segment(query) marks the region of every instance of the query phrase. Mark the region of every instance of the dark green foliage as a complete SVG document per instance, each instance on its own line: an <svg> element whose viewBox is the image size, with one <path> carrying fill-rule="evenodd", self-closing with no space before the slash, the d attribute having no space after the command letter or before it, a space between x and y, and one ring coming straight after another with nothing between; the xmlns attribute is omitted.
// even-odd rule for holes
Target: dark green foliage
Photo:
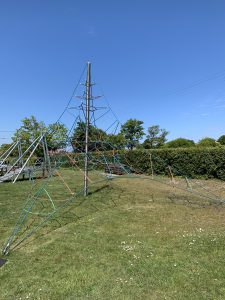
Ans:
<svg viewBox="0 0 225 300"><path fill-rule="evenodd" d="M182 148L191 147L195 146L195 144L193 140L191 140L183 138L177 138L177 139L167 142L165 145L166 148Z"/></svg>
<svg viewBox="0 0 225 300"><path fill-rule="evenodd" d="M2 144L0 147L0 155L2 155L4 153L10 148L11 144Z"/></svg>
<svg viewBox="0 0 225 300"><path fill-rule="evenodd" d="M106 146L111 147L108 145L110 144L105 142L107 138L107 136L106 132L101 129L97 128L90 124L89 129L89 151L93 151L97 150L101 151L106 149L105 148ZM85 123L81 121L82 122L78 122L73 134L72 140L72 144L74 149L74 152L84 152L85 146L85 133L86 127Z"/></svg>
<svg viewBox="0 0 225 300"><path fill-rule="evenodd" d="M154 126L150 126L148 129L147 139L144 141L143 146L146 149L158 148L165 144L166 140L166 136L170 133L164 129L160 129L159 125L152 125Z"/></svg>
<svg viewBox="0 0 225 300"><path fill-rule="evenodd" d="M110 146L114 149L120 149L120 150L125 148L126 142L126 141L122 133L117 133L119 134L109 134L107 137L107 141Z"/></svg>
<svg viewBox="0 0 225 300"><path fill-rule="evenodd" d="M225 145L225 135L222 135L222 137L221 135L217 141L219 143L222 145Z"/></svg>
<svg viewBox="0 0 225 300"><path fill-rule="evenodd" d="M143 127L142 125L143 123L144 122L136 119L129 119L123 124L121 128L121 132L123 135L126 141L126 147L130 150L138 146L140 140L144 135Z"/></svg>
<svg viewBox="0 0 225 300"><path fill-rule="evenodd" d="M214 147L218 146L218 144L215 139L208 137L204 138L202 138L198 143L197 145L203 147Z"/></svg>
<svg viewBox="0 0 225 300"><path fill-rule="evenodd" d="M219 148L198 148L168 149L146 150L140 150L126 151L125 154L126 159L132 167L139 171L149 174L151 174L150 153L152 161L153 168L154 174L168 174L168 166L171 166L173 171L174 175L183 176L187 176L193 178L198 178L202 177L207 178L216 178L220 179L225 180L225 150L224 146ZM124 164L127 162L123 160ZM121 155L121 159L124 157Z"/></svg>
<svg viewBox="0 0 225 300"><path fill-rule="evenodd" d="M225 180L225 147L209 148L201 148L195 147L193 148L167 149L160 148L162 149L147 150L143 149L129 151L125 150L121 150L116 154L112 151L106 151L102 152L107 161L113 163L113 157L116 155L117 162L127 165L132 171L141 172L145 174L152 174L151 163L152 160L153 173L157 175L168 175L168 166L171 166L173 174L177 176L186 176L189 178L206 178L204 179L215 178ZM69 167L69 159L62 154L61 157L62 167ZM75 154L74 152L73 156L76 161L79 161L79 165L82 169L82 162L83 158L82 154ZM101 156L100 152L93 153L92 154L92 160L99 155ZM102 163L100 166L97 162L94 168L102 168ZM75 155L80 155L79 157Z"/></svg>

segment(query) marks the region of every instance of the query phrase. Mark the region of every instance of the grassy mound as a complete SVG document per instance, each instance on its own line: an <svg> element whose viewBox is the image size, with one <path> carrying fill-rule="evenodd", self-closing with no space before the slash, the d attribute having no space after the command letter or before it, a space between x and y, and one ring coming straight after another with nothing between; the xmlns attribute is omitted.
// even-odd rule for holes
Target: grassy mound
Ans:
<svg viewBox="0 0 225 300"><path fill-rule="evenodd" d="M70 206L38 232L10 253L7 263L0 270L1 293L0 299L193 299L225 299L225 273L224 269L225 253L225 208L221 207L195 205L187 202L187 194L162 185L158 183L136 179L119 179L95 187L87 198L81 198ZM25 199L25 196L29 182L19 182L13 185L9 183L0 185L0 242L3 243L14 224Z"/></svg>

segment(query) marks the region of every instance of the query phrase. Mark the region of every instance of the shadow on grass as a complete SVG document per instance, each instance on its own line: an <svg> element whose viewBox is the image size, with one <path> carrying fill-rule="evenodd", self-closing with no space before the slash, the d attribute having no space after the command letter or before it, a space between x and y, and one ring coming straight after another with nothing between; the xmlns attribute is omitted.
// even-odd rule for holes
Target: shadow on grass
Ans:
<svg viewBox="0 0 225 300"><path fill-rule="evenodd" d="M40 233L40 230L38 234L35 232L25 240L19 243L12 247L11 251L15 251L23 248L28 246L36 240L40 239L42 237L46 236L56 230L72 223L76 223L80 220L97 212L107 210L105 209L113 208L117 206L116 202L111 198L106 203L105 199L109 189L112 190L111 186L108 184L101 187L95 189L90 192L88 197L80 197L80 202L75 204L71 202L64 211L63 209L59 212L57 217L52 218L42 227L45 228L50 224L55 227L47 229L45 232ZM32 226L38 218L36 216L31 222L15 240L15 243L23 235L25 235L27 231L32 230ZM71 210L76 208L87 209L87 212L81 215ZM106 195L105 192L96 199L89 199L97 194L103 192L101 191L106 191ZM99 207L99 204L101 204L104 206ZM73 232L70 233L73 234ZM81 207L84 206L86 207Z"/></svg>
<svg viewBox="0 0 225 300"><path fill-rule="evenodd" d="M38 232L35 232L24 240L22 242L14 243L14 247L12 247L12 251L25 247L31 244L33 241L45 236L60 228L69 224L78 222L80 220L97 212L102 211L106 209L118 206L114 199L117 198L118 201L120 201L128 191L128 190L120 187L116 185L113 187L109 184L104 185L90 188L89 196L87 197L80 196L75 202L71 202L66 208L62 209L58 212L44 225L42 230ZM171 192L166 195L161 195L155 198L153 191L152 198L152 202L164 203L169 202L172 204L188 205L197 208L197 207L201 208L206 207L212 205L212 203L207 203L207 201L197 201L197 197L192 194L191 196L186 194L186 192L176 192ZM35 223L39 220L39 224L41 223L39 217L33 217L21 233L16 239L15 242L19 240L23 236L24 236L31 230ZM129 193L129 198L125 197L131 202L131 198L135 197L135 193ZM132 203L136 204L134 198ZM112 196L108 197L110 193ZM68 231L67 234L71 234Z"/></svg>

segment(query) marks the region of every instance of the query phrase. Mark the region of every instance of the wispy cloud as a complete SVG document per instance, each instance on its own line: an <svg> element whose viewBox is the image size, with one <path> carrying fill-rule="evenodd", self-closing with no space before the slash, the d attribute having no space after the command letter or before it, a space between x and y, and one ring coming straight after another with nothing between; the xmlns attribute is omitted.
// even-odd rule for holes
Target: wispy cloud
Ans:
<svg viewBox="0 0 225 300"><path fill-rule="evenodd" d="M91 38L97 37L96 36L97 34L95 26L89 26L87 33Z"/></svg>
<svg viewBox="0 0 225 300"><path fill-rule="evenodd" d="M225 104L222 104L218 105L213 106L217 109L225 109Z"/></svg>
<svg viewBox="0 0 225 300"><path fill-rule="evenodd" d="M210 110L210 111L214 110L215 112L219 110L224 110L225 108L225 96L223 97L219 97L215 99L211 99L198 104L198 109L206 110ZM205 112L203 112L202 115L205 115ZM209 115L208 112L207 115Z"/></svg>
<svg viewBox="0 0 225 300"><path fill-rule="evenodd" d="M225 103L225 99L223 98L219 98L215 100L215 103Z"/></svg>

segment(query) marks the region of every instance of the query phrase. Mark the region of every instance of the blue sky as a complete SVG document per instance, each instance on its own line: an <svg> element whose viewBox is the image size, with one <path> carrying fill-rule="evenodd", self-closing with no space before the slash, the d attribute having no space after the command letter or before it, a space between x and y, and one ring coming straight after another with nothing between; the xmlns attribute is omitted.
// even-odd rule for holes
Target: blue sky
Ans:
<svg viewBox="0 0 225 300"><path fill-rule="evenodd" d="M32 115L48 124L56 120L65 106L87 60L92 62L94 80L100 84L111 106L123 124L128 118L136 118L144 121L145 128L154 124L158 124L169 131L169 139L183 137L197 140L207 135L216 138L225 133L225 21L225 2L221 0L177 1L173 0L93 1L52 0L38 1L29 0L12 1L0 1L0 99L1 107L0 130L14 130L19 127L23 118ZM9 133L0 132L0 137L7 137ZM1 139L0 143L6 141Z"/></svg>

